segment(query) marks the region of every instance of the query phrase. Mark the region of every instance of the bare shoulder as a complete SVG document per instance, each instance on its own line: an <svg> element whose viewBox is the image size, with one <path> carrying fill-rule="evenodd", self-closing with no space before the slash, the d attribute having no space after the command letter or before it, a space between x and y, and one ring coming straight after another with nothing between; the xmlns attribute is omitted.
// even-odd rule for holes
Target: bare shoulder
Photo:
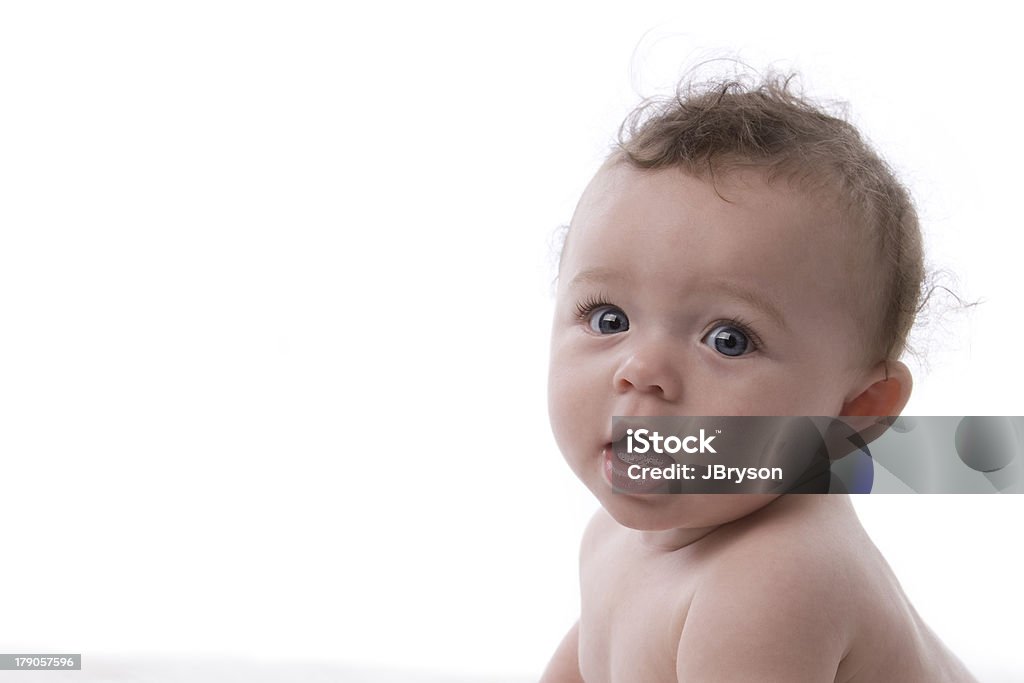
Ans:
<svg viewBox="0 0 1024 683"><path fill-rule="evenodd" d="M849 502L838 496L806 496L788 496L789 500L780 500L754 519L743 520L731 526L718 541L718 548L713 554L714 574L723 579L747 582L770 581L793 587L804 587L803 593L820 593L831 602L849 599L844 590L871 579L885 563L859 522Z"/></svg>
<svg viewBox="0 0 1024 683"><path fill-rule="evenodd" d="M861 583L871 572L862 571L855 547L861 544L855 517L851 521L822 501L788 502L748 523L734 525L715 540L688 611L677 654L677 674L680 681L699 680L832 681L857 638L863 618L857 599L865 587Z"/></svg>
<svg viewBox="0 0 1024 683"><path fill-rule="evenodd" d="M970 674L923 623L907 599L897 579L860 524L847 498L832 496L813 496L788 503L754 523L738 525L717 541L719 547L708 562L686 619L677 654L678 680L841 681L972 681Z"/></svg>
<svg viewBox="0 0 1024 683"><path fill-rule="evenodd" d="M589 521L582 535L580 547L580 558L583 559L591 556L600 547L609 541L613 533L621 528L603 507L599 506Z"/></svg>

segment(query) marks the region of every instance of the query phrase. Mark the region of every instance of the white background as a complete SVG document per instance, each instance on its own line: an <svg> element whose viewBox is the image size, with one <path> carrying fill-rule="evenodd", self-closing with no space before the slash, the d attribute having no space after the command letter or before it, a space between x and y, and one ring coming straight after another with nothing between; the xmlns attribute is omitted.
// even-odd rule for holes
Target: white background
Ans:
<svg viewBox="0 0 1024 683"><path fill-rule="evenodd" d="M831 8L820 3L686 3L677 1L613 6L419 3L183 2L10 2L0 8L0 547L0 652L169 653L318 658L425 670L537 675L578 610L576 555L579 532L596 504L563 463L548 430L545 397L552 231L566 221L620 122L641 96L665 90L686 67L711 56L738 55L756 67L796 68L813 96L849 100L853 119L910 185L920 205L931 261L957 274L957 292L985 304L933 326L918 339L931 370L920 369L908 414L1024 414L1021 315L1020 110L1016 24L990 4L972 2L970 14L919 13L892 2ZM1023 497L876 497L856 501L864 522L926 621L978 671L1024 671L1017 624L1024 610Z"/></svg>

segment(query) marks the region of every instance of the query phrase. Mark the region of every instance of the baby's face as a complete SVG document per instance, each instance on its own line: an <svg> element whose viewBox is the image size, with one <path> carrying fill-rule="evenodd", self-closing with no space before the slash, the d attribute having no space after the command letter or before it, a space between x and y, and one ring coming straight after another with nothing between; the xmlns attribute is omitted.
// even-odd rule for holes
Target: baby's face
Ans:
<svg viewBox="0 0 1024 683"><path fill-rule="evenodd" d="M623 163L603 168L589 185L576 209L560 268L549 377L549 410L556 441L574 471L621 524L640 529L699 527L731 521L769 502L773 496L615 494L605 471L605 449L612 441L612 417L662 415L840 415L864 369L859 362L864 336L856 321L863 279L853 278L850 254L857 248L836 209L819 205L782 182L768 187L756 171L741 171L717 180L719 196L711 184L676 170L642 171Z"/></svg>

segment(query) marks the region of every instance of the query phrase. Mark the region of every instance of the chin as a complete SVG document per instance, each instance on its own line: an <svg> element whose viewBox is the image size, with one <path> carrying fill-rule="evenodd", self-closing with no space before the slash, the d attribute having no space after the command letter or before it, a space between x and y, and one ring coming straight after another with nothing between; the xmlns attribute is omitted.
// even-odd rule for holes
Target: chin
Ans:
<svg viewBox="0 0 1024 683"><path fill-rule="evenodd" d="M673 494L647 494L643 495L615 493L609 490L598 496L599 501L612 518L622 526L640 531L657 531L678 528L696 528L708 525L701 521L693 509L687 514L688 505L680 505L682 496Z"/></svg>
<svg viewBox="0 0 1024 683"><path fill-rule="evenodd" d="M636 495L619 494L608 491L597 497L605 509L621 526L640 531L662 531L672 529L698 529L721 525L737 520L763 507L779 496L772 494L658 494Z"/></svg>

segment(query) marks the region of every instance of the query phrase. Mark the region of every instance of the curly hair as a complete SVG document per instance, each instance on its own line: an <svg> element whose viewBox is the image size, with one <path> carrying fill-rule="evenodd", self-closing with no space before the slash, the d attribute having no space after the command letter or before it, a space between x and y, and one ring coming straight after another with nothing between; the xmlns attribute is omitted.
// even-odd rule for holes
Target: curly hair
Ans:
<svg viewBox="0 0 1024 683"><path fill-rule="evenodd" d="M753 82L735 78L700 82L683 81L673 96L647 99L629 114L619 129L617 144L605 163L627 162L639 169L678 168L694 176L714 182L714 175L748 167L763 170L767 183L781 177L805 191L834 200L860 230L874 269L867 336L866 359L876 361L899 358L905 352L910 331L924 300L925 271L922 238L917 213L909 193L886 162L867 143L854 126L793 91L793 76L773 74Z"/></svg>

